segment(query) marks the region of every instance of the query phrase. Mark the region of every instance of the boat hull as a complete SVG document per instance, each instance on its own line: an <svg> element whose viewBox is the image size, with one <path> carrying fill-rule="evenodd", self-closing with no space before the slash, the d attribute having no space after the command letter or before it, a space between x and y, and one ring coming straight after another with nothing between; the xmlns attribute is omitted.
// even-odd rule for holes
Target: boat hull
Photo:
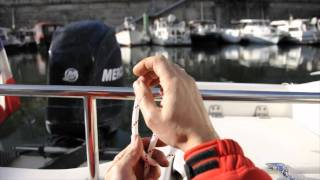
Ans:
<svg viewBox="0 0 320 180"><path fill-rule="evenodd" d="M249 35L245 35L244 38L246 40L250 43L261 44L278 44L280 39L280 37L278 36L261 36Z"/></svg>
<svg viewBox="0 0 320 180"><path fill-rule="evenodd" d="M240 32L239 30L228 29L224 30L221 34L221 37L224 42L233 44L238 43L241 41L241 37Z"/></svg>
<svg viewBox="0 0 320 180"><path fill-rule="evenodd" d="M216 45L220 43L221 42L221 38L219 34L217 33L207 33L205 34L191 34L190 36L192 44L193 45L199 46L208 45Z"/></svg>
<svg viewBox="0 0 320 180"><path fill-rule="evenodd" d="M123 46L130 46L145 45L149 43L150 41L150 40L149 36L148 36L142 32L141 32L134 30L123 30L125 31L120 31L120 32L116 34L116 38L119 44Z"/></svg>
<svg viewBox="0 0 320 180"><path fill-rule="evenodd" d="M191 40L188 38L175 38L171 37L173 38L162 39L155 37L152 39L152 43L157 45L168 46L186 46L191 45Z"/></svg>
<svg viewBox="0 0 320 180"><path fill-rule="evenodd" d="M320 43L320 32L316 31L318 32L302 32L298 34L295 34L291 33L290 35L286 40L292 43L297 44L316 44Z"/></svg>

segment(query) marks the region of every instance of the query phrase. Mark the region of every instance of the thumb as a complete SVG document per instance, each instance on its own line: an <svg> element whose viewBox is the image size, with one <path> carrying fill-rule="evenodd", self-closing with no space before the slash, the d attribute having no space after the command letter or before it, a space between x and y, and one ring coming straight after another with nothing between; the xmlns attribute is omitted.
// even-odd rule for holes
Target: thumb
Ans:
<svg viewBox="0 0 320 180"><path fill-rule="evenodd" d="M150 120L153 119L158 119L159 115L159 109L156 104L153 97L151 89L147 87L144 83L144 82L139 79L134 82L133 86L135 93L136 96L139 102L138 102L142 113L147 125L150 124Z"/></svg>

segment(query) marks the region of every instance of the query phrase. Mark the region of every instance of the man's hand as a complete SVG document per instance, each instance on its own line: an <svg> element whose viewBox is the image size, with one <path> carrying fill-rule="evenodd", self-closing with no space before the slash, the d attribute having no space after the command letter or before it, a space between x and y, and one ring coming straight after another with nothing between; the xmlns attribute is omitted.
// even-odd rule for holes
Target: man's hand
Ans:
<svg viewBox="0 0 320 180"><path fill-rule="evenodd" d="M136 96L141 99L140 104L139 104L147 126L165 143L183 150L184 151L202 143L213 139L218 138L210 122L199 92L193 78L188 75L184 70L177 65L170 62L162 56L153 56L142 60L133 68L133 73L140 78L134 83L134 88ZM156 85L160 85L163 97L160 106L157 106L152 95L151 88Z"/></svg>
<svg viewBox="0 0 320 180"><path fill-rule="evenodd" d="M146 177L144 177L144 163L148 163L143 160L143 155L144 149L147 149L149 144L150 138L144 138L142 139L138 136L134 136L134 137L130 145L129 145L115 157L110 167L107 171L105 178L105 180L138 180L146 178L147 179L158 179L160 176L160 170L159 165L165 167L169 165L169 163L164 155L160 150L154 149L150 163L150 168L148 173ZM157 143L161 145L161 142Z"/></svg>

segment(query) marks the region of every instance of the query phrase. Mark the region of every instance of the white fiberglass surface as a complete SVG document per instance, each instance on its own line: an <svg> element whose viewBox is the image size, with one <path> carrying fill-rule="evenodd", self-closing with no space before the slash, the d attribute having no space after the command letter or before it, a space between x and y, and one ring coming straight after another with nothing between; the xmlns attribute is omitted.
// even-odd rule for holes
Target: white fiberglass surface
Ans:
<svg viewBox="0 0 320 180"><path fill-rule="evenodd" d="M301 174L318 174L318 179L320 176L320 143L319 136L306 129L298 123L289 118L279 118L261 119L254 117L227 117L223 118L210 118L213 124L221 139L222 138L230 138L236 140L241 145L246 156L250 158L256 165L262 168L266 168L266 163L283 163L290 167Z"/></svg>

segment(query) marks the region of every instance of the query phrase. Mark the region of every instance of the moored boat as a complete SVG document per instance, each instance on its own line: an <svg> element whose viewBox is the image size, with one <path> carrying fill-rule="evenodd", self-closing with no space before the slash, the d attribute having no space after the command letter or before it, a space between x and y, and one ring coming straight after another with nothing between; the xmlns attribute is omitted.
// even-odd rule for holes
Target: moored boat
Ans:
<svg viewBox="0 0 320 180"><path fill-rule="evenodd" d="M222 29L221 32L221 36L224 41L228 43L239 43L241 40L241 34L239 29L229 28L225 28L227 29Z"/></svg>
<svg viewBox="0 0 320 180"><path fill-rule="evenodd" d="M189 45L191 44L190 33L184 21L178 21L174 15L170 14L167 18L160 18L155 20L153 25L150 30L152 37L152 43L154 44L167 46L176 45Z"/></svg>
<svg viewBox="0 0 320 180"><path fill-rule="evenodd" d="M63 26L62 24L49 22L40 22L36 24L33 29L34 33L34 38L36 42L37 45L41 47L41 46L47 48L45 49L49 49L52 38L54 32Z"/></svg>
<svg viewBox="0 0 320 180"><path fill-rule="evenodd" d="M13 30L9 29L11 28L0 27L0 39L3 43L4 47L8 50L6 51L12 52L10 51L15 51L19 50L22 45L22 43L20 39L16 37L16 36Z"/></svg>
<svg viewBox="0 0 320 180"><path fill-rule="evenodd" d="M316 18L308 19L295 19L291 18L290 20L280 20L274 21L270 24L272 25L281 31L285 32L288 34L284 39L284 41L288 43L303 44L315 44L320 43L320 20Z"/></svg>
<svg viewBox="0 0 320 180"><path fill-rule="evenodd" d="M276 44L278 43L280 39L280 35L278 31L274 28L270 26L270 24L269 20L255 19L243 19L239 21L239 23L242 27L240 30L242 38L250 42L250 43L265 44Z"/></svg>
<svg viewBox="0 0 320 180"><path fill-rule="evenodd" d="M221 32L221 36L223 41L227 43L236 44L234 43L239 43L241 40L242 39L240 30L241 26L239 23L240 22L232 21L231 23L231 27L226 28L222 28L220 32Z"/></svg>
<svg viewBox="0 0 320 180"><path fill-rule="evenodd" d="M220 43L220 41L221 41L219 32L214 21L206 20L193 20L195 21L191 21L188 23L190 28L190 36L192 44L193 45L197 46L212 45L216 45Z"/></svg>
<svg viewBox="0 0 320 180"><path fill-rule="evenodd" d="M34 31L31 29L25 28L21 28L17 30L16 33L15 33L18 38L19 40L20 38L22 48L30 50L32 50L36 49L36 42L34 38Z"/></svg>
<svg viewBox="0 0 320 180"><path fill-rule="evenodd" d="M147 44L150 42L150 38L146 31L140 31L136 29L136 25L133 22L133 21L132 17L126 17L124 21L124 29L116 33L116 38L119 44L124 46L128 46L143 45Z"/></svg>

